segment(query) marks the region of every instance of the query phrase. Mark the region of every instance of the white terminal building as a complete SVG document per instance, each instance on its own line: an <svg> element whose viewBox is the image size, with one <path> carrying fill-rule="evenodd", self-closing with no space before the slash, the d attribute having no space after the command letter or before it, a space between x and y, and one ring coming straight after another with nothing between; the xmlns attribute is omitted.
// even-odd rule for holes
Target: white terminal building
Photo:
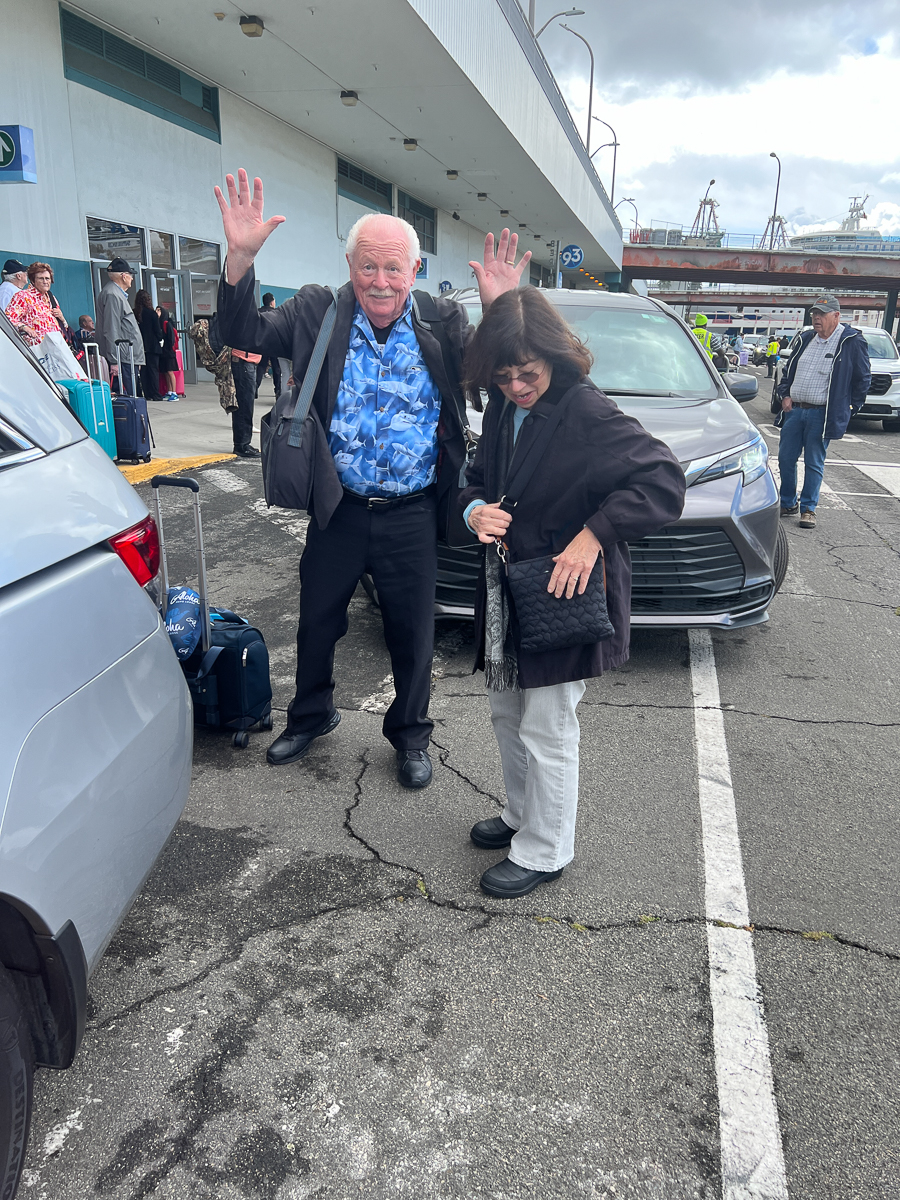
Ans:
<svg viewBox="0 0 900 1200"><path fill-rule="evenodd" d="M338 286L348 279L344 240L354 220L367 211L399 214L416 226L422 247L421 287L432 292L474 283L468 260L481 257L485 233L509 226L534 255L531 281L551 284L555 243L582 247L586 274L615 288L621 276L622 230L518 0L268 0L253 20L233 5L202 5L181 0L90 0L77 4L28 0L4 23L4 76L0 124L33 130L36 181L0 185L0 260L47 261L55 269L54 292L70 322L91 313L110 258L121 256L136 268L139 285L175 313L179 328L212 311L224 253L222 223L212 188L241 166L264 181L266 214L287 217L257 257L257 280L280 303L308 281ZM563 286L585 286L585 272L564 271Z"/></svg>

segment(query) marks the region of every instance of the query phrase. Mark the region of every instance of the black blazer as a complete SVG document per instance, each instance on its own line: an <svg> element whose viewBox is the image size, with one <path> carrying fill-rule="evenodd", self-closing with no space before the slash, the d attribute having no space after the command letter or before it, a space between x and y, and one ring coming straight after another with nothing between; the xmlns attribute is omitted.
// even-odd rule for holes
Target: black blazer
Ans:
<svg viewBox="0 0 900 1200"><path fill-rule="evenodd" d="M509 478L535 439L553 401L568 396L567 408L517 505L505 539L514 562L560 553L585 525L595 534L605 552L608 609L616 632L610 640L546 653L518 653L519 683L524 688L542 687L596 676L628 660L630 636L631 562L627 544L659 530L682 514L685 491L684 473L672 451L608 398L587 378L561 394L550 390L524 420L509 467ZM484 418L482 436L467 476L469 487L458 497L461 511L476 498L494 502L501 498L502 457L501 424L509 403L494 388ZM475 669L482 668L485 588L483 574L476 605L476 633L481 647ZM594 570L602 569L599 557Z"/></svg>
<svg viewBox="0 0 900 1200"><path fill-rule="evenodd" d="M162 348L163 332L159 318L154 309L144 307L141 312L139 322L145 354L154 357L159 357Z"/></svg>
<svg viewBox="0 0 900 1200"><path fill-rule="evenodd" d="M309 284L275 309L257 309L255 302L255 275L252 267L236 285L226 284L224 270L219 285L217 309L218 331L225 345L265 356L289 358L293 364L295 399L300 388L321 324L333 298L328 288ZM435 299L448 339L451 362L445 365L438 339L427 322L420 320L414 304L413 325L425 364L441 395L441 416L438 428L439 453L437 475L438 502L447 495L465 460L465 415L458 400L464 351L474 331L463 306L451 301ZM356 300L352 285L348 282L338 290L336 323L312 401L325 431L329 430L347 356ZM316 511L317 521L323 528L330 516ZM449 375L455 375L453 387Z"/></svg>

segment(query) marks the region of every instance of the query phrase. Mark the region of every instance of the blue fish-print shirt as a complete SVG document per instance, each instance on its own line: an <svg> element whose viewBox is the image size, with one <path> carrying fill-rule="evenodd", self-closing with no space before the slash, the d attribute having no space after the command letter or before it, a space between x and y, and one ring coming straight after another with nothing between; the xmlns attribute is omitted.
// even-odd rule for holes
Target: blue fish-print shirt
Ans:
<svg viewBox="0 0 900 1200"><path fill-rule="evenodd" d="M426 367L412 326L411 296L383 346L378 344L367 316L357 304L350 336L349 349L329 431L329 443L343 487L362 496L397 497L424 489L434 481L438 454L437 433L441 401L439 392Z"/></svg>

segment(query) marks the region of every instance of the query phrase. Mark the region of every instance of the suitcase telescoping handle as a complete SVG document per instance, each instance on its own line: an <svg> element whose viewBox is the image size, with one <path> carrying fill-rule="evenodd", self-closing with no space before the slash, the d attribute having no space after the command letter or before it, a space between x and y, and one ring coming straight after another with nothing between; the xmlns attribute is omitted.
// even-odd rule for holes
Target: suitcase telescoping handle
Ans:
<svg viewBox="0 0 900 1200"><path fill-rule="evenodd" d="M124 377L122 367L122 353L121 348L127 345L130 356L131 378L131 385L134 395L137 396L137 380L135 372L134 352L134 348L129 339L116 339L116 345L117 361L119 381L119 389L120 395L124 396L127 394L124 383Z"/></svg>
<svg viewBox="0 0 900 1200"><path fill-rule="evenodd" d="M204 653L210 648L211 638L206 567L200 508L199 483L193 478L158 475L149 480L154 493L157 525L159 537L163 581L163 616L165 617L168 600L169 580L159 491L161 487L188 488L194 495L194 510L197 545L198 579L198 591L200 596L202 649Z"/></svg>

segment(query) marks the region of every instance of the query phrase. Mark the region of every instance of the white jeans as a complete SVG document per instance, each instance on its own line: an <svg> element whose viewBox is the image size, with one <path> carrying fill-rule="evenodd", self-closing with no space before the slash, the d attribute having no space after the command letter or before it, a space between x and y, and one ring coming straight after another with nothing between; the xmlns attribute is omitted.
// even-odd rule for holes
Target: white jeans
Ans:
<svg viewBox="0 0 900 1200"><path fill-rule="evenodd" d="M575 710L585 691L585 682L578 681L539 688L502 692L488 691L493 726L499 747L508 803L501 815L504 822L517 831L510 845L509 858L522 867L543 871L558 870L574 858L574 837L578 797L580 730Z"/></svg>

